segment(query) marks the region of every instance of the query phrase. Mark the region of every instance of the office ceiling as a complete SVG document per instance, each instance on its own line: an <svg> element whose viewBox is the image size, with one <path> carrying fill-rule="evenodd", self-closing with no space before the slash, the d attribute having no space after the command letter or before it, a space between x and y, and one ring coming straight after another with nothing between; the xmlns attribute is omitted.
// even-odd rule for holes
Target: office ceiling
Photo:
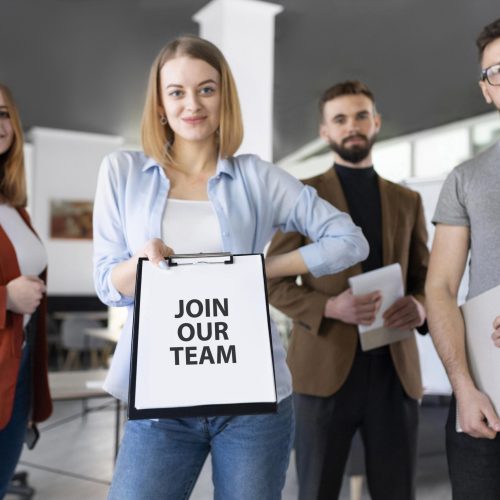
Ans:
<svg viewBox="0 0 500 500"><path fill-rule="evenodd" d="M362 79L374 90L383 119L382 139L417 131L490 111L482 101L477 85L478 65L474 41L482 26L500 16L500 5L497 0L334 0L276 0L285 9L276 18L274 121L274 160L279 160L317 137L317 98L325 88L338 81L353 78ZM208 0L0 0L0 80L12 87L20 107L25 129L40 126L122 135L130 142L137 143L146 79L150 64L161 46L172 37L185 32L198 33L198 25L191 19Z"/></svg>

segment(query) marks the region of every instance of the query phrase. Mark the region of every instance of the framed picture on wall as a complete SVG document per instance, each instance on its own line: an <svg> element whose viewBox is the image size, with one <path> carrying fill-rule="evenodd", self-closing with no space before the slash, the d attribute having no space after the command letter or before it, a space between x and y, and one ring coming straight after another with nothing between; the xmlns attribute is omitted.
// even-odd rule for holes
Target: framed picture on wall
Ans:
<svg viewBox="0 0 500 500"><path fill-rule="evenodd" d="M77 239L92 240L92 215L93 201L71 200L50 200L50 201L50 237L53 239Z"/></svg>

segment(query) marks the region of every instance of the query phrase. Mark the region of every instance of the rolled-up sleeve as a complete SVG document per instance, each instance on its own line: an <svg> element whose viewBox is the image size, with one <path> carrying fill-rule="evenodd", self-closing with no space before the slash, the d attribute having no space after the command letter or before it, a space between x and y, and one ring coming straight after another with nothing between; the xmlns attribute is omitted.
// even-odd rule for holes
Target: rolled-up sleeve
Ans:
<svg viewBox="0 0 500 500"><path fill-rule="evenodd" d="M287 225L287 231L294 230L301 232L314 242L299 249L304 260L311 274L316 277L337 273L367 258L369 251L369 245L360 228L353 223L351 217L347 214L338 210L329 203L318 196L314 188L305 185L292 212Z"/></svg>
<svg viewBox="0 0 500 500"><path fill-rule="evenodd" d="M433 224L442 224L462 226L470 226L470 222L466 207L464 184L464 170L463 166L458 166L449 173L443 184L432 221Z"/></svg>
<svg viewBox="0 0 500 500"><path fill-rule="evenodd" d="M130 258L131 254L126 243L120 208L120 200L123 195L120 191L118 170L117 165L113 164L113 159L111 155L104 158L100 168L94 205L93 226L94 257L94 280L96 292L101 301L110 306L122 306L133 303L133 298L124 296L115 288L111 280L111 272L115 265Z"/></svg>
<svg viewBox="0 0 500 500"><path fill-rule="evenodd" d="M369 251L369 245L360 228L354 224L350 216L346 213L340 211L318 195L316 190L310 186L307 186L283 171L278 174L278 184L275 183L273 196L279 221L279 229L283 232L297 231L313 241L299 249L304 260L311 274L316 277L337 273L367 258Z"/></svg>

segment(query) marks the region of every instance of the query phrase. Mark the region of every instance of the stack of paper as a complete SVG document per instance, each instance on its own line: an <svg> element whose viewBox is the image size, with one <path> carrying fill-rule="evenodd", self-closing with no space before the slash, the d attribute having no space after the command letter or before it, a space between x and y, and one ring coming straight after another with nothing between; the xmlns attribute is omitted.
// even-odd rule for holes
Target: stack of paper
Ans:
<svg viewBox="0 0 500 500"><path fill-rule="evenodd" d="M376 291L380 291L382 295L382 302L375 319L373 323L369 325L358 325L358 330L360 335L361 349L365 351L405 339L413 334L412 330L405 330L384 327L384 323L383 314L396 300L404 296L404 288L400 263L396 263L350 278L349 283L354 295L362 295L371 293Z"/></svg>

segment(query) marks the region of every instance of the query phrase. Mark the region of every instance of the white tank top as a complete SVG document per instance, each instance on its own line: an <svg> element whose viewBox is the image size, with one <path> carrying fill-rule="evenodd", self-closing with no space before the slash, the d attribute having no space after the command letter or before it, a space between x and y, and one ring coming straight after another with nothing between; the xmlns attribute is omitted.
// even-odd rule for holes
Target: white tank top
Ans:
<svg viewBox="0 0 500 500"><path fill-rule="evenodd" d="M222 252L222 244L219 223L211 202L204 201L183 200L168 198L162 224L162 238L166 245L172 248L176 254L187 253L201 253Z"/></svg>
<svg viewBox="0 0 500 500"><path fill-rule="evenodd" d="M30 275L37 276L44 270L47 265L47 254L45 249L40 240L26 224L16 209L5 204L0 204L0 225L5 232L15 250L20 271L22 275ZM24 326L28 323L31 315L24 315Z"/></svg>

